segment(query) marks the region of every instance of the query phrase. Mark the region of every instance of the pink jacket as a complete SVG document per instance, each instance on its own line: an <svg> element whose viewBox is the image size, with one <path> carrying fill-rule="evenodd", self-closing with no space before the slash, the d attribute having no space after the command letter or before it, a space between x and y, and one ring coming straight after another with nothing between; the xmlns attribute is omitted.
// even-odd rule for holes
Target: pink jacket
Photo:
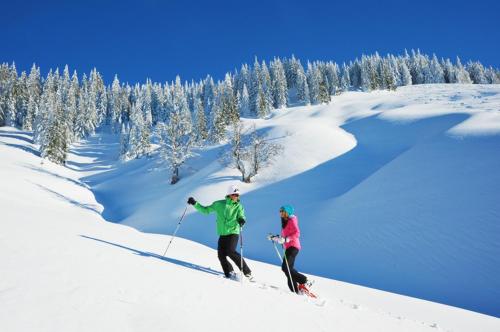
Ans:
<svg viewBox="0 0 500 332"><path fill-rule="evenodd" d="M286 238L286 240L284 244L285 249L288 249L290 247L294 247L300 250L301 248L300 242L299 240L300 234L300 230L298 226L298 221L297 216L293 215L288 218L288 221L286 227L282 229L281 234L281 236Z"/></svg>

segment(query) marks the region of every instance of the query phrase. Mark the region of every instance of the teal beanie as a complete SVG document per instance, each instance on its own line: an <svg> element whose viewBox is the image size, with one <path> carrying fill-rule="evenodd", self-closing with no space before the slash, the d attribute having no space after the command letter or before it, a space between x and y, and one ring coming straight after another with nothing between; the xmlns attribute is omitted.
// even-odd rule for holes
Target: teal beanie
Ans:
<svg viewBox="0 0 500 332"><path fill-rule="evenodd" d="M283 205L280 209L285 210L283 211L287 212L288 216L290 216L294 215L294 209L292 205L286 204L287 205Z"/></svg>

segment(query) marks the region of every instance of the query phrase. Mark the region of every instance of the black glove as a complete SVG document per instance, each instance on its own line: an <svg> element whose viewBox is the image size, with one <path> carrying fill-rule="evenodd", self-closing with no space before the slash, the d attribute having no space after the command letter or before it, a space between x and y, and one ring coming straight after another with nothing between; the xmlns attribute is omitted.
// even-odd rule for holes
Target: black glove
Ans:
<svg viewBox="0 0 500 332"><path fill-rule="evenodd" d="M189 197L188 201L186 202L191 205L192 205L196 204L196 200L192 197Z"/></svg>
<svg viewBox="0 0 500 332"><path fill-rule="evenodd" d="M243 228L243 226L245 223L246 222L245 219L240 217L238 220L238 222L241 228L242 226Z"/></svg>

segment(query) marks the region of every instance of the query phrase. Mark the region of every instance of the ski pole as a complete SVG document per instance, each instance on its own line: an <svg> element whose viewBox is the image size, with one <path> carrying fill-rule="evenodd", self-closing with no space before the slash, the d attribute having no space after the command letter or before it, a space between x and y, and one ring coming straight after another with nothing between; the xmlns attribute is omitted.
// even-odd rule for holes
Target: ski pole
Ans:
<svg viewBox="0 0 500 332"><path fill-rule="evenodd" d="M280 262L282 262L282 260L283 260L279 251L277 247L275 242L273 240L273 244L277 254L279 258Z"/></svg>
<svg viewBox="0 0 500 332"><path fill-rule="evenodd" d="M241 284L243 284L243 234L242 236L243 231L243 227L241 225L240 228L240 262Z"/></svg>
<svg viewBox="0 0 500 332"><path fill-rule="evenodd" d="M171 237L171 239L162 257L166 257L165 256L172 242L175 237L178 230L185 215L188 207L187 205L181 217L173 234Z"/></svg>
<svg viewBox="0 0 500 332"><path fill-rule="evenodd" d="M293 291L295 292L295 284L292 278L290 269L288 263L288 261L286 257L286 253L283 245L284 254L284 258L282 259L281 255L276 245L276 241L272 241L276 252L280 260L280 261L284 260L287 267L288 275L292 284ZM271 237L271 234L270 235Z"/></svg>

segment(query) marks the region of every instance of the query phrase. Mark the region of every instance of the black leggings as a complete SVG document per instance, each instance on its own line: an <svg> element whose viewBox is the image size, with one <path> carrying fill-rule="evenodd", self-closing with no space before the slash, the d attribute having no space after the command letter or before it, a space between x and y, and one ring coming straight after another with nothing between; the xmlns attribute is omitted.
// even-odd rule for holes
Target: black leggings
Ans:
<svg viewBox="0 0 500 332"><path fill-rule="evenodd" d="M290 247L285 251L286 261L284 257L282 265L282 271L286 274L289 289L293 292L293 291L298 292L298 284L303 284L307 282L307 277L295 270L294 267L295 259L299 252L298 248ZM292 284L292 280L290 279L290 275L293 280L293 286ZM286 266L288 261L288 267ZM290 273L289 272L290 269Z"/></svg>
<svg viewBox="0 0 500 332"><path fill-rule="evenodd" d="M233 270L233 267L227 259L228 256L241 270L241 258L240 254L236 251L236 247L238 242L239 234L232 234L228 235L224 235L219 237L218 244L218 257L225 275L227 278ZM251 271L243 259L243 272L246 276L251 273Z"/></svg>

